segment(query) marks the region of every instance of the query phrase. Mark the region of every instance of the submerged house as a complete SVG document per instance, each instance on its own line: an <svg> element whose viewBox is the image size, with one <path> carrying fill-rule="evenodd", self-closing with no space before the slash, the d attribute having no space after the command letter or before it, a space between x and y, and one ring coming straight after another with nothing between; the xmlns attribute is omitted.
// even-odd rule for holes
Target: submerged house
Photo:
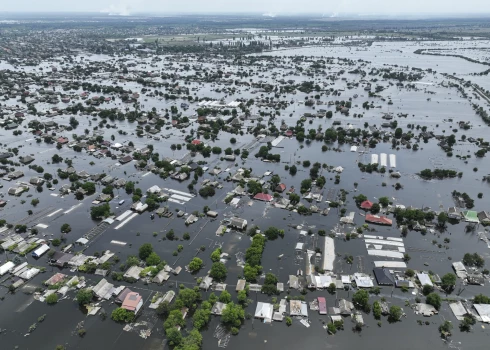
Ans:
<svg viewBox="0 0 490 350"><path fill-rule="evenodd" d="M367 214L365 217L365 222L382 225L392 226L392 220L384 216L373 215L371 214Z"/></svg>

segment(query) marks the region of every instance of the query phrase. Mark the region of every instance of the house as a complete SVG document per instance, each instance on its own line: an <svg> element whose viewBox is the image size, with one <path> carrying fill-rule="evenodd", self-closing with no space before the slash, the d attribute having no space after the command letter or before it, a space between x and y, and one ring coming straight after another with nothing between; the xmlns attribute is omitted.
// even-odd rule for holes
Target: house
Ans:
<svg viewBox="0 0 490 350"><path fill-rule="evenodd" d="M366 210L370 210L372 207L374 203L368 200L366 200L361 203L360 208Z"/></svg>
<svg viewBox="0 0 490 350"><path fill-rule="evenodd" d="M139 293L134 292L130 292L126 297L121 307L136 314L137 314L143 305L143 299L139 294Z"/></svg>
<svg viewBox="0 0 490 350"><path fill-rule="evenodd" d="M459 208L457 207L449 207L447 211L447 215L449 219L460 220L461 218L461 212Z"/></svg>
<svg viewBox="0 0 490 350"><path fill-rule="evenodd" d="M272 201L273 197L272 195L263 193L257 193L254 197L254 199L266 202L268 202Z"/></svg>
<svg viewBox="0 0 490 350"><path fill-rule="evenodd" d="M203 142L197 139L195 139L190 143L197 146L198 145L202 143Z"/></svg>
<svg viewBox="0 0 490 350"><path fill-rule="evenodd" d="M482 211L478 213L477 216L480 222L485 225L490 224L490 212L486 211Z"/></svg>
<svg viewBox="0 0 490 350"><path fill-rule="evenodd" d="M131 207L131 209L139 213L141 213L145 211L148 207L148 205L146 204L144 204L138 201L139 202L134 203Z"/></svg>
<svg viewBox="0 0 490 350"><path fill-rule="evenodd" d="M104 177L101 181L102 184L106 185L111 184L114 180L114 178L112 176L108 175Z"/></svg>
<svg viewBox="0 0 490 350"><path fill-rule="evenodd" d="M272 320L273 312L273 305L269 303L259 302L258 301L254 317L256 318L266 320L264 321L269 322Z"/></svg>
<svg viewBox="0 0 490 350"><path fill-rule="evenodd" d="M308 317L307 306L306 302L298 300L290 300L290 316L297 316Z"/></svg>
<svg viewBox="0 0 490 350"><path fill-rule="evenodd" d="M221 316L223 311L226 306L226 304L221 302L216 302L213 306L211 310L211 314Z"/></svg>
<svg viewBox="0 0 490 350"><path fill-rule="evenodd" d="M12 172L7 175L8 178L11 179L17 179L25 175L24 174L22 171L18 170L13 172Z"/></svg>
<svg viewBox="0 0 490 350"><path fill-rule="evenodd" d="M278 185L277 185L275 189L275 191L281 193L285 191L286 187L287 186L283 183L282 183Z"/></svg>
<svg viewBox="0 0 490 350"><path fill-rule="evenodd" d="M466 222L475 223L479 223L478 213L476 211L466 210L461 212L464 219Z"/></svg>
<svg viewBox="0 0 490 350"><path fill-rule="evenodd" d="M126 287L118 294L114 301L115 301L116 304L122 304L126 298L128 294L132 292L133 291Z"/></svg>
<svg viewBox="0 0 490 350"><path fill-rule="evenodd" d="M382 225L386 225L391 226L392 224L392 220L384 216L373 215L371 214L367 214L365 217L365 222L370 223Z"/></svg>
<svg viewBox="0 0 490 350"><path fill-rule="evenodd" d="M20 196L25 190L25 188L21 186L17 187L12 187L8 189L8 193L9 195Z"/></svg>
<svg viewBox="0 0 490 350"><path fill-rule="evenodd" d="M240 218L236 217L232 217L230 221L230 226L231 226L240 230L244 230L247 226L247 220Z"/></svg>
<svg viewBox="0 0 490 350"><path fill-rule="evenodd" d="M36 177L32 177L29 182L31 184L35 186L38 186L43 184L44 183L44 179L42 178Z"/></svg>
<svg viewBox="0 0 490 350"><path fill-rule="evenodd" d="M385 286L393 286L394 284L394 280L389 270L385 268L381 268L377 267L373 269L374 274L377 281L378 285Z"/></svg>
<svg viewBox="0 0 490 350"><path fill-rule="evenodd" d="M19 162L25 165L30 163L34 161L35 159L33 157L29 156L24 156L19 159Z"/></svg>
<svg viewBox="0 0 490 350"><path fill-rule="evenodd" d="M327 313L327 310L326 301L324 297L319 297L317 298L318 302L319 310L319 314L324 315L328 314Z"/></svg>
<svg viewBox="0 0 490 350"><path fill-rule="evenodd" d="M127 155L119 159L119 163L121 164L125 164L132 161L134 159L129 155Z"/></svg>
<svg viewBox="0 0 490 350"><path fill-rule="evenodd" d="M57 140L58 143L63 145L64 144L68 143L69 141L69 139L65 137L59 137Z"/></svg>
<svg viewBox="0 0 490 350"><path fill-rule="evenodd" d="M340 312L338 312L342 315L350 315L352 311L354 308L354 304L351 302L344 299L340 299L342 300L339 300L339 308Z"/></svg>

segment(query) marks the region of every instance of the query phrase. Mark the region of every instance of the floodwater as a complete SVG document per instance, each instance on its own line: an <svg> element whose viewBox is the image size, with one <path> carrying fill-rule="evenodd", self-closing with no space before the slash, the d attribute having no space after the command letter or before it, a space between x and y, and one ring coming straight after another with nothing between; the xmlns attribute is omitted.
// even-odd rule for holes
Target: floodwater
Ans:
<svg viewBox="0 0 490 350"><path fill-rule="evenodd" d="M359 227L364 221L351 197L361 192L371 200L387 195L395 204L430 207L434 210L453 206L451 191L467 192L475 201L475 210L490 210L488 184L481 181L483 175L490 174L490 162L485 158L477 159L473 154L478 147L468 142L457 142L454 155L473 155L467 162L444 154L433 139L416 151L405 149L393 150L390 143L380 144L369 152L395 154L401 179L395 180L386 175L361 173L356 162L369 163L370 155L350 152L350 145L340 146L340 152L321 152L321 142L313 141L302 146L294 139L285 139L271 152L281 154L281 163L264 163L254 157L259 148L251 150L248 161L226 162L216 156L206 159L209 167L231 168L231 174L242 165L258 176L273 170L288 187L300 188L301 180L309 177L309 169L298 165L298 172L294 177L284 170L284 165L307 160L344 168L339 185L334 184L335 173L322 172L327 179L324 196L330 188L348 190L346 210L356 212L355 223ZM434 348L485 349L490 331L477 322L471 334L458 331L456 320L445 302L439 314L428 319L417 316L405 304L405 300L415 301L413 294L382 287L382 294L391 303L402 306L407 315L401 322L389 325L384 317L381 328L371 315L363 315L367 326L359 333L353 333L349 317L345 322L345 330L331 337L321 326L330 319L309 310L311 327L306 328L295 319L291 328L279 322L269 325L247 319L238 336L232 336L229 349L326 348L379 348L421 349ZM39 275L14 294L6 294L6 287L1 289L5 297L0 303L1 349L54 349L57 344L67 344L67 349L162 349L165 345L162 322L146 309L138 321L146 321L153 334L144 340L134 331L123 331L123 326L96 316L86 316L71 299L73 293L53 307L34 300L30 293L54 272L49 266L47 272ZM207 265L195 277L184 271L161 286L139 282L129 287L142 294L146 303L156 291L176 290L180 284L192 287L211 265L210 254L218 245L229 255L227 284L233 296L236 281L243 271L236 265L235 254L245 251L250 244L249 237L235 231L219 237L214 234L221 222L204 218L188 227L177 217L150 219L149 213L144 213L118 229L116 223L90 243L84 254L89 255L106 250L114 251L123 263L129 255L137 255L138 247L145 242L152 243L156 252L171 266L184 266L197 254ZM390 96L393 104L389 106L366 95L361 86L328 99L347 99L357 93L359 97L352 102L353 106L369 100L383 107L366 110L362 118L344 117L335 114L333 119L314 119L305 129L329 128L336 121L362 128L365 122L378 126L382 123L381 112L406 113L407 118L395 118L404 130L410 124L426 126L437 134L450 134L460 120L469 121L473 127L468 131L458 130L457 134L484 138L488 135L487 128L473 111L470 103L455 91L440 86L444 79L438 75L427 75L423 81L434 85L418 85L418 91L388 86L382 95ZM330 230L338 223L339 213L333 208L328 216L303 216L258 202L247 203L235 209L224 204L223 199L236 185L225 180L227 173L217 176L224 187L213 197L206 199L195 197L184 205L168 202L170 210L182 209L189 213L207 206L219 213L219 218L235 214L264 229L272 225L285 230L285 238L267 242L262 261L264 272L273 272L283 283L305 265L295 260L295 246L299 239L299 230L290 227L302 224L305 228ZM275 51L268 54L286 57L295 55L341 57L371 61L374 66L401 65L435 70L463 77L485 70L484 66L451 57L421 56L412 53L419 47L433 47L440 43L377 43L365 50L341 47L330 49L320 47ZM34 154L36 163L54 175L58 167L65 168L66 164L48 165L53 154L73 158L76 171L101 172L133 181L144 191L153 185L186 192L189 181L183 183L136 171L132 164L115 167L115 161L104 159L98 160L85 153L76 153L66 147L60 150L44 143L38 144L25 132L18 138L3 130L2 142L10 147L20 147L21 153ZM408 265L412 269L431 270L441 275L451 271L451 262L460 260L466 252L477 252L488 260L489 251L476 232L465 234L465 223L450 226L443 235L410 231L404 242L411 259ZM41 199L35 211L64 209L53 216L43 216L38 223L49 225L39 233L58 237L60 227L64 222L71 224L72 232L67 235L67 243L73 243L97 224L88 216L93 196L77 202L73 196L55 197L46 189L39 195L32 189L19 198L7 197L11 201L0 216L9 222L17 222L26 217L32 195ZM374 258L368 255L363 239L345 241L339 237L335 242L337 257L334 271L339 274L372 271ZM182 158L187 151L170 151L170 143L182 143L186 134L170 128L171 136L158 142L128 135L138 149L151 142L161 157ZM463 171L463 178L430 181L421 180L414 173L435 166ZM294 126L301 115L310 109L296 102L304 100L305 94L299 93L292 97L295 101L275 119ZM131 199L122 188L110 205L117 216L129 208ZM203 349L217 349L217 339L212 336L220 318L214 319L203 333ZM351 298L353 291L339 291L336 297L323 292L309 292L305 297L308 302L319 296L326 296L329 308L340 298ZM442 342L436 329L444 320L450 320L455 325L450 345ZM490 295L489 287L458 286L461 298L469 298L479 293ZM151 99L143 103L147 109L154 107L161 110L179 102ZM395 227L374 227L374 235L399 237L401 232ZM256 301L271 301L270 296L251 294L247 313L254 314ZM162 239L171 228L180 239L185 231L190 233L190 241L170 241ZM213 145L228 148L231 134L221 133ZM208 85L198 90L198 96L223 97ZM323 238L313 235L305 240L309 248L323 246ZM243 147L254 139L245 133L232 148ZM28 337L28 329L43 313L48 316ZM119 129L132 133L136 124L115 122ZM83 117L74 133L81 133L88 126L89 118ZM106 140L114 133L117 142L122 140L116 129L103 129ZM258 98L250 91L241 90L232 97ZM28 255L28 263L47 267L45 257L36 261ZM81 321L87 333L83 339L75 333ZM115 305L105 301L103 308L109 316ZM24 166L25 180L38 174ZM90 284L96 284L101 276L85 275ZM354 264L348 265L343 258L346 254L354 256ZM176 256L172 254L180 243L185 249ZM57 116L52 120L66 123L66 116ZM403 183L403 190L394 190L395 182ZM421 326L415 322L420 318L431 323ZM126 246L113 245L112 240L127 242ZM127 83L126 87L139 88L137 83ZM442 244L442 249L432 243L433 239ZM101 62L108 57L90 57ZM445 249L443 238L451 238ZM120 107L120 101L110 102L115 107ZM476 199L479 192L484 194L483 199ZM124 198L125 202L120 208L117 203ZM250 120L244 126L254 126ZM61 180L57 188L68 181ZM10 184L4 183L4 193ZM337 80L333 87L341 86Z"/></svg>

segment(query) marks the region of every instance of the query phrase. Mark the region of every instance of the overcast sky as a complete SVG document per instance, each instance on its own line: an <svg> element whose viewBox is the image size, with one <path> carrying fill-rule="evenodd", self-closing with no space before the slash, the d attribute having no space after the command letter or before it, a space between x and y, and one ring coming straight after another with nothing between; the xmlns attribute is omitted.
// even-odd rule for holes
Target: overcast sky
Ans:
<svg viewBox="0 0 490 350"><path fill-rule="evenodd" d="M252 12L280 14L285 13L307 13L329 14L336 13L383 14L431 13L435 14L446 13L490 13L490 0L412 0L408 1L386 0L179 0L45 0L16 0L12 1L4 0L0 7L0 11L13 11L18 12L33 11L102 12L100 11L124 14L130 14L140 12L169 13L236 12Z"/></svg>

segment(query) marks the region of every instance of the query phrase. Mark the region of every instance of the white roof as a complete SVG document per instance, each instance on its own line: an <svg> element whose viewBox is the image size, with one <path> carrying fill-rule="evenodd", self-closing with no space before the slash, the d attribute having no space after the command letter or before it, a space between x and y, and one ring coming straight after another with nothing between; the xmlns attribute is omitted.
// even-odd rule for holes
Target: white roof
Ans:
<svg viewBox="0 0 490 350"><path fill-rule="evenodd" d="M32 254L38 257L42 256L45 253L50 249L48 245L44 244L40 246L42 247L37 248Z"/></svg>
<svg viewBox="0 0 490 350"><path fill-rule="evenodd" d="M354 276L355 281L358 288L369 288L374 286L373 282L370 277L365 275L356 273Z"/></svg>
<svg viewBox="0 0 490 350"><path fill-rule="evenodd" d="M433 284L428 274L422 273L418 273L417 276L422 286L427 285L433 286Z"/></svg>
<svg viewBox="0 0 490 350"><path fill-rule="evenodd" d="M8 262L1 266L0 267L0 275L4 275L6 273L14 267L15 267L15 264L13 262L9 261Z"/></svg>
<svg viewBox="0 0 490 350"><path fill-rule="evenodd" d="M260 318L268 319L272 319L273 311L273 305L268 303L258 302L255 313L255 317Z"/></svg>
<svg viewBox="0 0 490 350"><path fill-rule="evenodd" d="M304 244L305 243L298 242L296 245L296 250L303 250Z"/></svg>

